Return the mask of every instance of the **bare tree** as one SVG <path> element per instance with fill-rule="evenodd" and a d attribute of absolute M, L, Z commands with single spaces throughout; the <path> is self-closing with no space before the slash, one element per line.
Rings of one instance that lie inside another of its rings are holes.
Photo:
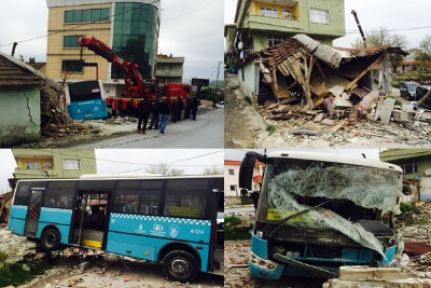
<path fill-rule="evenodd" d="M 218 167 L 219 166 L 213 165 L 215 166 L 205 168 L 204 172 L 203 170 L 203 175 L 223 175 L 223 169 Z"/>
<path fill-rule="evenodd" d="M 385 46 L 398 47 L 402 49 L 407 49 L 408 44 L 407 37 L 401 34 L 390 34 L 386 28 L 382 28 L 378 31 L 370 32 L 366 34 L 367 42 L 368 47 L 378 47 Z M 397 54 L 393 54 L 389 56 L 389 60 L 391 63 L 394 74 L 396 72 L 403 59 L 403 56 Z M 351 45 L 356 48 L 363 48 L 363 43 L 361 38 L 357 38 Z"/>
<path fill-rule="evenodd" d="M 415 50 L 414 56 L 416 61 L 417 60 L 422 61 L 427 60 L 427 61 L 431 60 L 431 35 L 426 35 L 424 39 L 421 40 L 419 44 L 419 48 Z"/>
<path fill-rule="evenodd" d="M 148 168 L 146 170 L 147 173 L 154 174 L 159 174 L 165 176 L 179 176 L 184 175 L 184 170 L 182 169 L 175 169 L 171 168 L 166 164 L 161 163 L 161 164 L 156 165 L 152 165 Z"/>

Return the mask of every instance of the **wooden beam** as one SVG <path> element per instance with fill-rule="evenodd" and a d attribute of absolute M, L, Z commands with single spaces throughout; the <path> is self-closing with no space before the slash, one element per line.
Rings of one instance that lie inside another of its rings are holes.
<path fill-rule="evenodd" d="M 356 84 L 356 83 L 364 77 L 366 73 L 368 73 L 372 68 L 375 65 L 381 61 L 380 57 L 377 59 L 371 64 L 362 72 L 357 76 L 356 76 L 354 80 L 353 80 L 347 85 L 345 89 L 346 91 L 350 91 Z"/>

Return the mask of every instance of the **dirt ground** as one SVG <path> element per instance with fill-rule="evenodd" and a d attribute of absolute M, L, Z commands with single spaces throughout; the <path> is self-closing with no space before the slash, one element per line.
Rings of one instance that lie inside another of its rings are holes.
<path fill-rule="evenodd" d="M 223 277 L 206 274 L 201 274 L 196 282 L 191 284 L 187 283 L 185 284 L 168 280 L 163 277 L 160 265 L 156 265 L 142 262 L 132 262 L 121 260 L 91 260 L 83 261 L 76 259 L 68 259 L 64 258 L 55 261 L 52 268 L 46 271 L 45 274 L 37 277 L 30 282 L 19 287 L 25 288 L 84 287 L 100 288 L 105 287 L 121 288 L 134 287 L 158 287 L 162 288 L 179 287 L 223 287 Z"/>
<path fill-rule="evenodd" d="M 363 120 L 352 125 L 345 125 L 334 133 L 332 130 L 333 126 L 326 126 L 320 123 L 313 123 L 314 115 L 303 115 L 287 120 L 274 120 L 266 119 L 255 106 L 248 103 L 241 90 L 236 76 L 227 74 L 225 78 L 225 148 L 277 148 L 284 147 L 325 148 L 329 147 L 358 148 L 379 147 L 413 148 L 429 147 L 430 125 L 422 122 L 410 125 L 405 125 L 395 122 L 385 125 L 378 122 L 371 122 Z M 307 131 L 309 135 L 294 135 L 298 130 Z M 338 124 L 348 120 L 338 120 Z"/>

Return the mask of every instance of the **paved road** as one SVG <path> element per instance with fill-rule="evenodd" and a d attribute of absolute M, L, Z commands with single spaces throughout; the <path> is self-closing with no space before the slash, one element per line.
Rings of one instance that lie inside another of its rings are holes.
<path fill-rule="evenodd" d="M 210 110 L 204 109 L 197 115 L 197 121 L 185 120 L 175 123 L 168 123 L 164 136 L 155 130 L 148 130 L 146 135 L 138 134 L 132 134 L 93 142 L 84 144 L 70 146 L 70 148 L 223 148 L 224 130 L 224 110 L 220 109 Z"/>

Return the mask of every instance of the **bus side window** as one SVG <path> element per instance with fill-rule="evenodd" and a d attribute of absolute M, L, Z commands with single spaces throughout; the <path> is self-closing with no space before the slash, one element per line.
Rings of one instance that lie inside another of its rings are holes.
<path fill-rule="evenodd" d="M 168 183 L 168 189 L 167 187 L 164 215 L 166 216 L 200 218 L 204 218 L 206 203 L 206 195 L 208 184 L 208 180 L 202 179 L 189 179 L 185 180 L 173 180 Z"/>
<path fill-rule="evenodd" d="M 159 214 L 159 210 L 161 194 L 161 190 L 148 190 L 141 194 L 141 196 L 140 203 L 141 201 L 140 213 L 146 215 L 157 215 Z"/>
<path fill-rule="evenodd" d="M 26 206 L 30 193 L 30 185 L 26 183 L 19 183 L 19 184 L 16 190 L 16 194 L 14 200 L 14 205 L 21 205 Z"/>

